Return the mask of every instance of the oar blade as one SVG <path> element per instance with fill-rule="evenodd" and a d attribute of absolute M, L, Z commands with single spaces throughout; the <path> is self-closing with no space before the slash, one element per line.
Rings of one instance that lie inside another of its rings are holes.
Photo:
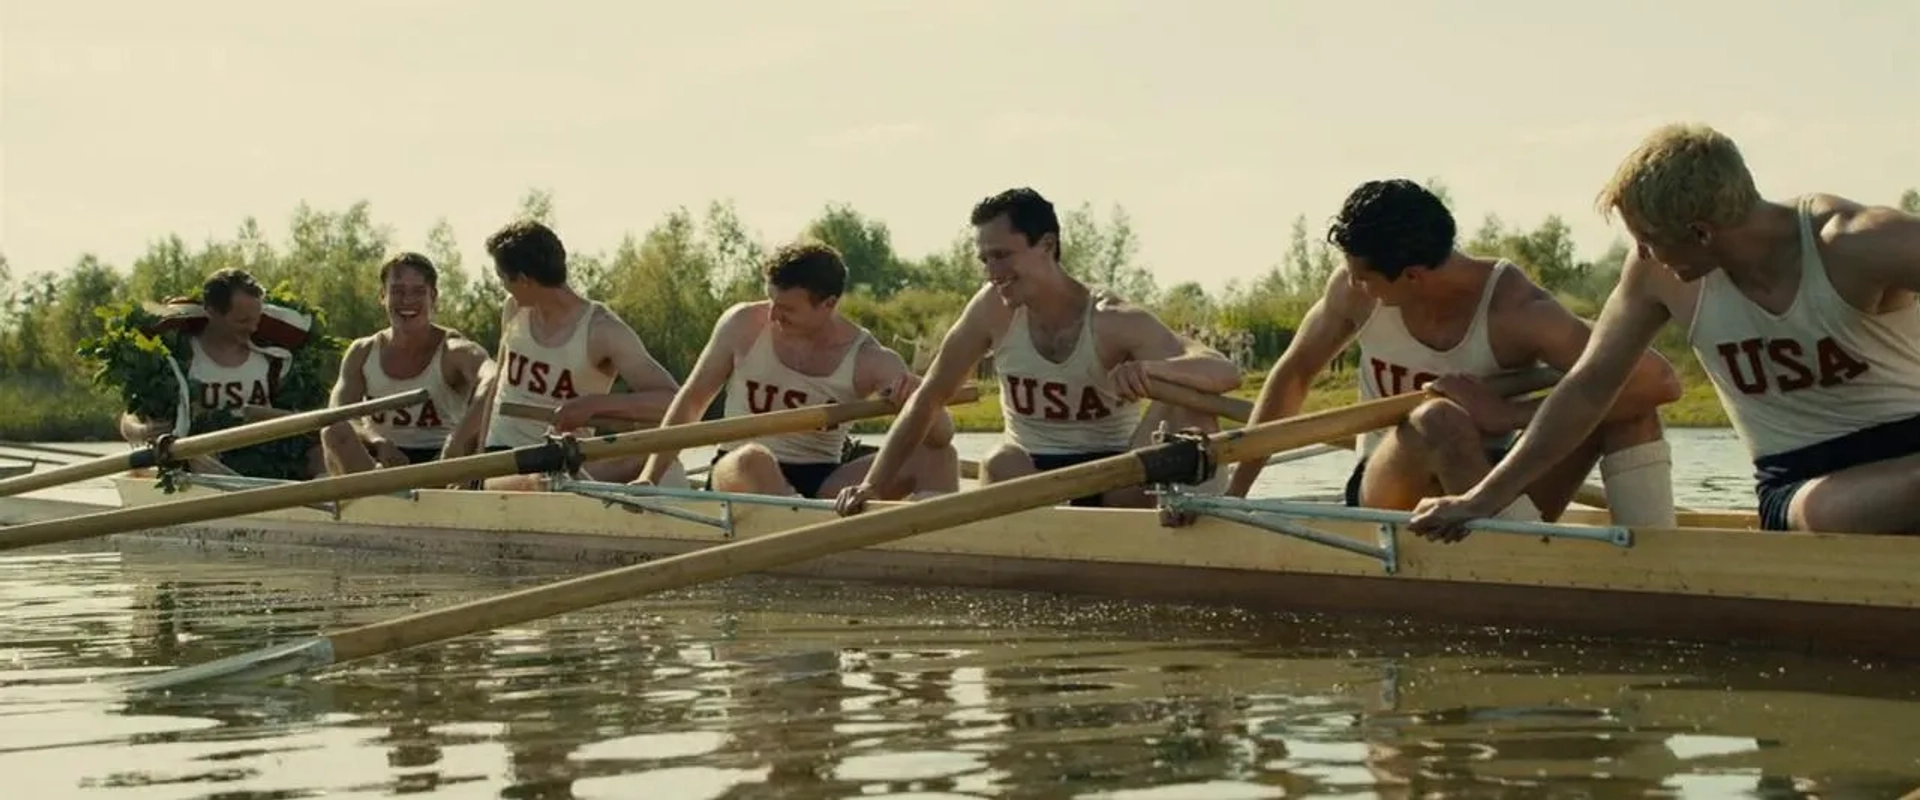
<path fill-rule="evenodd" d="M 138 692 L 166 690 L 179 687 L 217 682 L 236 682 L 255 681 L 324 667 L 334 663 L 333 642 L 324 636 L 307 639 L 268 647 L 191 666 L 134 678 L 125 685 L 128 690 Z"/>

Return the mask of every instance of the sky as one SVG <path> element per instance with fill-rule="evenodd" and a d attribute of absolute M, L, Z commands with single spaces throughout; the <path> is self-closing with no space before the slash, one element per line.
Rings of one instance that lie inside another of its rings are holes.
<path fill-rule="evenodd" d="M 0 0 L 0 246 L 16 275 L 67 268 L 86 252 L 124 269 L 153 241 L 175 232 L 191 243 L 230 236 L 251 215 L 280 243 L 297 204 L 337 211 L 364 199 L 400 248 L 420 248 L 437 219 L 451 222 L 472 271 L 487 233 L 510 220 L 529 188 L 553 193 L 557 229 L 573 251 L 609 252 L 627 232 L 640 236 L 672 209 L 730 199 L 763 242 L 789 241 L 829 203 L 843 202 L 886 222 L 903 256 L 939 251 L 964 231 L 972 203 L 1007 186 L 1034 186 L 1060 206 L 1126 207 L 1161 286 L 1192 278 L 1210 289 L 1263 273 L 1281 257 L 1293 218 L 1304 213 L 1317 234 L 1351 188 L 1368 179 L 1400 176 L 1446 183 L 1468 234 L 1487 212 L 1529 226 L 1560 213 L 1589 257 L 1623 233 L 1593 210 L 1594 194 L 1640 137 L 1664 121 L 1705 121 L 1736 139 L 1769 197 L 1823 191 L 1889 204 L 1920 178 L 1920 0 L 1612 0 L 1606 3 L 1227 0 L 988 1 L 820 0 L 502 2 L 495 0 L 330 0 L 323 2 Z"/>

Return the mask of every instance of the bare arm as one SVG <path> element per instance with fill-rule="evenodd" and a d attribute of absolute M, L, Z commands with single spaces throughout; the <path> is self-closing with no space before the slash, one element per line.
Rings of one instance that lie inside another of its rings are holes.
<path fill-rule="evenodd" d="M 945 335 L 923 382 L 892 425 L 862 484 L 866 488 L 891 484 L 914 451 L 926 438 L 935 421 L 937 412 L 943 411 L 947 401 L 967 383 L 981 359 L 991 349 L 993 328 L 1009 313 L 989 285 L 976 292 L 952 329 Z M 842 512 L 857 511 L 843 507 Z"/>
<path fill-rule="evenodd" d="M 674 396 L 660 423 L 661 427 L 691 423 L 698 420 L 725 386 L 732 374 L 735 346 L 745 332 L 754 328 L 752 304 L 741 303 L 724 313 L 717 322 L 686 382 Z M 657 484 L 664 479 L 681 451 L 658 451 L 652 455 L 637 480 Z"/>
<path fill-rule="evenodd" d="M 1569 374 L 1589 345 L 1593 333 L 1587 324 L 1543 290 L 1536 288 L 1534 297 L 1503 323 L 1525 327 L 1531 340 L 1537 343 L 1537 351 L 1526 362 L 1537 360 L 1565 374 Z M 1615 422 L 1654 412 L 1659 407 L 1679 400 L 1683 390 L 1672 366 L 1661 354 L 1645 348 L 1630 367 L 1624 379 L 1624 385 L 1598 422 Z M 1520 413 L 1512 428 L 1524 427 L 1539 410 L 1539 402 L 1515 404 Z"/>
<path fill-rule="evenodd" d="M 1353 341 L 1374 303 L 1349 284 L 1345 268 L 1339 268 L 1331 275 L 1322 297 L 1311 306 L 1285 351 L 1271 369 L 1251 412 L 1249 425 L 1288 418 L 1299 413 L 1314 380 Z M 1227 496 L 1245 497 L 1265 465 L 1264 458 L 1238 462 L 1234 469 L 1227 490 Z"/>
<path fill-rule="evenodd" d="M 914 379 L 908 364 L 899 353 L 870 339 L 856 360 L 855 386 L 862 397 L 873 397 L 879 392 L 900 384 L 906 379 Z M 951 414 L 944 404 L 934 408 L 934 419 L 922 442 L 927 446 L 942 447 L 951 442 L 954 434 L 954 427 Z"/>
<path fill-rule="evenodd" d="M 610 362 L 618 375 L 627 384 L 628 392 L 576 397 L 567 401 L 557 410 L 556 418 L 585 420 L 594 417 L 606 417 L 655 424 L 663 418 L 679 389 L 679 382 L 651 354 L 634 330 L 612 313 L 597 308 L 590 333 L 589 349 L 600 363 Z M 570 426 L 555 425 L 563 430 Z"/>
<path fill-rule="evenodd" d="M 1131 360 L 1138 361 L 1149 376 L 1204 392 L 1218 394 L 1232 391 L 1241 385 L 1242 376 L 1238 366 L 1217 351 L 1202 344 L 1181 339 L 1156 317 L 1143 309 L 1129 308 L 1121 313 Z"/>
<path fill-rule="evenodd" d="M 1645 370 L 1646 352 L 1671 313 L 1654 288 L 1658 263 L 1631 253 L 1623 269 L 1621 281 L 1608 300 L 1594 328 L 1591 341 L 1538 410 L 1509 455 L 1463 497 L 1473 504 L 1503 508 L 1525 491 L 1529 482 L 1566 456 L 1590 434 L 1621 395 L 1630 376 Z"/>
<path fill-rule="evenodd" d="M 364 374 L 364 366 L 370 350 L 370 342 L 366 337 L 352 340 L 343 356 L 336 380 L 332 388 L 329 399 L 329 407 L 339 407 L 367 399 L 367 390 Z M 365 437 L 371 437 L 371 430 L 365 417 L 356 417 L 350 423 Z"/>
<path fill-rule="evenodd" d="M 1920 216 L 1887 207 L 1874 206 L 1860 209 L 1845 218 L 1841 233 L 1827 245 L 1829 253 L 1838 261 L 1858 266 L 1882 285 L 1911 292 L 1920 292 Z"/>
<path fill-rule="evenodd" d="M 463 338 L 449 339 L 449 357 L 442 366 L 451 372 L 448 382 L 451 387 L 463 392 L 467 399 L 466 410 L 461 420 L 443 444 L 442 458 L 454 458 L 473 454 L 479 450 L 487 418 L 485 402 L 491 398 L 491 386 L 488 379 L 492 362 L 485 349 L 476 342 Z"/>

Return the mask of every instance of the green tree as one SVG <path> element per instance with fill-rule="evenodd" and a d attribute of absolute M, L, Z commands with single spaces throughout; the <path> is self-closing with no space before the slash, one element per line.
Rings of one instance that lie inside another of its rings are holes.
<path fill-rule="evenodd" d="M 807 226 L 806 236 L 832 246 L 840 252 L 847 265 L 849 289 L 863 288 L 878 297 L 885 298 L 906 286 L 907 271 L 894 250 L 889 229 L 882 221 L 866 217 L 846 204 L 832 204 L 822 214 Z"/>
<path fill-rule="evenodd" d="M 1910 213 L 1920 214 L 1920 189 L 1914 189 L 1910 188 L 1901 196 L 1899 204 L 1901 209 Z"/>

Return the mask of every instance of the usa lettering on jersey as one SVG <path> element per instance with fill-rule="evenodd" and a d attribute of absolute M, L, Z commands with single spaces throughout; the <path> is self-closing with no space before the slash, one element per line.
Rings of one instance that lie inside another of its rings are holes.
<path fill-rule="evenodd" d="M 1423 389 L 1426 385 L 1438 379 L 1438 375 L 1428 372 L 1416 372 L 1404 366 L 1388 362 L 1378 358 L 1369 358 L 1371 372 L 1375 386 L 1381 396 L 1393 396 Z"/>
<path fill-rule="evenodd" d="M 249 405 L 258 406 L 271 406 L 270 397 L 265 383 L 261 381 L 244 382 L 240 381 L 228 382 L 201 382 L 199 386 L 199 403 L 202 408 L 209 410 L 217 410 L 238 408 Z"/>
<path fill-rule="evenodd" d="M 1014 413 L 1024 417 L 1036 417 L 1052 421 L 1091 421 L 1106 418 L 1113 413 L 1093 386 L 1082 386 L 1076 394 L 1068 384 L 1058 381 L 1046 381 L 1008 374 L 1004 379 L 1004 392 Z"/>
<path fill-rule="evenodd" d="M 776 400 L 781 410 L 795 409 L 810 405 L 811 395 L 806 391 L 785 388 L 777 385 L 749 379 L 745 381 L 747 403 L 750 413 L 759 414 L 776 410 Z M 829 397 L 822 405 L 830 405 L 837 402 Z M 824 430 L 837 430 L 842 426 L 834 425 Z"/>
<path fill-rule="evenodd" d="M 1784 393 L 1802 390 L 1816 385 L 1829 388 L 1841 385 L 1868 372 L 1871 366 L 1847 351 L 1830 337 L 1823 337 L 1809 347 L 1797 340 L 1752 337 L 1742 340 L 1717 344 L 1716 350 L 1722 358 L 1734 385 L 1742 394 L 1759 395 L 1774 389 Z"/>
<path fill-rule="evenodd" d="M 543 394 L 558 400 L 572 399 L 578 396 L 570 369 L 559 369 L 556 377 L 554 367 L 546 362 L 531 359 L 521 354 L 508 352 L 506 376 L 509 384 L 535 394 Z"/>
<path fill-rule="evenodd" d="M 432 401 L 428 399 L 417 410 L 413 408 L 404 408 L 392 410 L 390 419 L 388 411 L 379 411 L 368 414 L 368 418 L 375 424 L 385 425 L 390 424 L 396 427 L 440 428 L 444 426 L 440 412 Z"/>

